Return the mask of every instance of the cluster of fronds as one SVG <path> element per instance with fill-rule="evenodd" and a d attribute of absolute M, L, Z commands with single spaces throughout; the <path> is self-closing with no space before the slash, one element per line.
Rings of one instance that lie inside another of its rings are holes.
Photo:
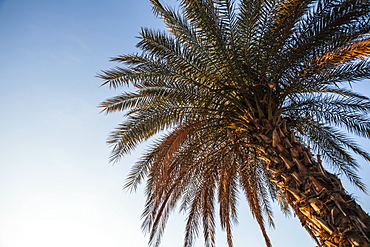
<path fill-rule="evenodd" d="M 356 173 L 358 165 L 351 155 L 352 151 L 370 161 L 370 156 L 338 129 L 342 129 L 365 138 L 370 138 L 370 98 L 339 87 L 343 82 L 367 79 L 370 74 L 370 64 L 368 58 L 370 51 L 370 3 L 366 0 L 255 0 L 180 0 L 178 10 L 161 4 L 159 0 L 151 0 L 153 12 L 165 22 L 168 31 L 158 31 L 142 28 L 137 46 L 143 53 L 118 56 L 112 60 L 125 65 L 101 73 L 100 77 L 111 87 L 134 86 L 136 90 L 123 93 L 107 100 L 100 105 L 105 113 L 125 111 L 126 119 L 111 134 L 108 141 L 113 147 L 111 160 L 115 161 L 134 149 L 138 144 L 163 131 L 168 133 L 157 140 L 137 164 L 133 166 L 126 187 L 134 189 L 143 181 L 147 181 L 143 228 L 150 232 L 150 244 L 158 246 L 170 211 L 178 206 L 187 213 L 185 246 L 191 246 L 202 226 L 206 246 L 215 246 L 215 202 L 219 203 L 221 227 L 227 231 L 228 246 L 232 246 L 232 224 L 237 221 L 237 204 L 239 191 L 245 193 L 252 212 L 261 228 L 267 244 L 271 245 L 265 230 L 265 220 L 273 225 L 270 207 L 270 198 L 279 200 L 283 209 L 287 211 L 287 205 L 278 188 L 269 181 L 269 173 L 261 156 L 262 146 L 248 142 L 250 133 L 247 126 L 257 119 L 266 118 L 270 120 L 285 117 L 296 123 L 295 130 L 306 133 L 300 139 L 325 157 L 326 161 L 342 172 L 361 189 L 366 190 Z"/>

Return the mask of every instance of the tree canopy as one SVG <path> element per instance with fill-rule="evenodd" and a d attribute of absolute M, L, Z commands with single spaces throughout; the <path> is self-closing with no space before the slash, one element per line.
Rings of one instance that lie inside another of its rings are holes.
<path fill-rule="evenodd" d="M 180 0 L 178 8 L 165 5 L 158 0 L 151 0 L 154 14 L 163 19 L 167 29 L 165 31 L 142 28 L 137 46 L 141 52 L 111 59 L 124 65 L 103 72 L 99 75 L 111 88 L 135 87 L 102 102 L 101 107 L 105 113 L 125 111 L 125 120 L 110 135 L 108 141 L 113 147 L 111 161 L 116 161 L 136 148 L 138 144 L 154 136 L 158 137 L 133 168 L 128 177 L 126 188 L 134 189 L 145 179 L 147 200 L 143 214 L 143 228 L 150 233 L 150 244 L 158 246 L 170 213 L 176 206 L 187 213 L 184 246 L 191 246 L 202 226 L 206 246 L 215 246 L 215 209 L 218 202 L 220 223 L 227 234 L 228 245 L 232 246 L 232 224 L 237 221 L 237 203 L 240 192 L 244 194 L 265 238 L 267 246 L 272 246 L 265 230 L 265 223 L 273 225 L 270 201 L 277 201 L 285 213 L 291 207 L 313 238 L 322 246 L 369 246 L 369 216 L 360 210 L 352 212 L 357 218 L 348 227 L 342 218 L 338 224 L 335 215 L 342 210 L 344 215 L 349 214 L 340 200 L 350 201 L 335 176 L 325 171 L 323 167 L 330 166 L 333 170 L 341 173 L 364 192 L 368 191 L 357 174 L 359 166 L 354 153 L 370 162 L 370 155 L 350 138 L 349 134 L 370 138 L 370 98 L 345 87 L 345 83 L 351 83 L 369 78 L 370 72 L 369 56 L 370 52 L 370 1 L 352 0 L 241 0 L 237 2 L 229 0 Z M 329 194 L 322 195 L 324 190 L 339 194 L 334 201 Z M 361 237 L 353 237 L 349 234 L 354 228 Z M 321 202 L 313 207 L 311 198 Z M 346 240 L 335 239 L 342 234 Z"/>

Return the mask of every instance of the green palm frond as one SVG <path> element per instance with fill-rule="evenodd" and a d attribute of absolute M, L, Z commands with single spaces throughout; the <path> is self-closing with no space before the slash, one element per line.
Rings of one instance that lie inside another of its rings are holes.
<path fill-rule="evenodd" d="M 366 186 L 357 174 L 359 165 L 348 150 L 351 150 L 365 159 L 365 160 L 370 161 L 370 154 L 365 151 L 345 135 L 335 129 L 318 123 L 313 121 L 307 121 L 305 124 L 305 130 L 307 133 L 308 141 L 317 153 L 322 155 L 326 162 L 332 166 L 337 171 L 344 174 L 353 184 L 363 191 L 367 192 Z"/>
<path fill-rule="evenodd" d="M 331 84 L 336 84 L 346 82 L 358 81 L 366 79 L 370 77 L 370 64 L 368 59 L 364 59 L 353 63 L 348 63 L 341 66 L 338 66 L 334 68 L 329 72 L 331 73 L 327 73 L 323 79 L 326 83 Z"/>
<path fill-rule="evenodd" d="M 310 93 L 290 95 L 291 102 L 285 107 L 287 115 L 294 117 L 298 112 L 301 119 L 313 120 L 322 123 L 347 129 L 348 132 L 355 134 L 361 137 L 370 138 L 370 118 L 367 117 L 370 111 L 370 101 L 367 97 L 344 90 L 334 89 L 324 89 Z"/>

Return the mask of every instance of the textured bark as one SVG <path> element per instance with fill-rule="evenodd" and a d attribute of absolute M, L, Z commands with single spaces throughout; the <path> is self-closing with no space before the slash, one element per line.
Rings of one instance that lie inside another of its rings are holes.
<path fill-rule="evenodd" d="M 272 172 L 272 180 L 283 190 L 288 201 L 301 223 L 315 240 L 319 246 L 332 247 L 348 247 L 357 246 L 366 247 L 370 246 L 370 217 L 344 189 L 339 179 L 334 175 L 324 170 L 319 156 L 314 158 L 309 149 L 297 141 L 293 130 L 290 130 L 289 125 L 287 120 L 284 119 L 276 123 L 272 123 L 266 120 L 260 120 L 254 124 L 254 136 L 259 142 L 264 144 L 266 148 L 262 152 L 263 158 L 266 162 L 266 168 Z"/>

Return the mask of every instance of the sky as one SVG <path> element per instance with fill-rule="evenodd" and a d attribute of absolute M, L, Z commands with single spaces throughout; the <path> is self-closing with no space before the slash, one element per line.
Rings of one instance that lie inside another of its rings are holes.
<path fill-rule="evenodd" d="M 103 82 L 95 76 L 102 70 L 117 66 L 109 61 L 110 57 L 134 52 L 140 27 L 162 28 L 161 21 L 153 17 L 147 0 L 0 0 L 0 130 L 0 247 L 82 247 L 146 247 L 148 238 L 140 230 L 140 217 L 145 200 L 142 188 L 136 193 L 125 192 L 122 188 L 131 165 L 137 160 L 145 145 L 115 165 L 108 163 L 110 150 L 105 141 L 108 134 L 123 119 L 121 114 L 103 115 L 96 106 L 105 99 L 120 92 L 99 85 Z M 294 217 L 286 218 L 275 209 L 276 229 L 268 230 L 274 247 L 311 247 L 315 245 Z M 239 209 L 239 224 L 234 227 L 235 247 L 248 246 L 261 247 L 266 246 L 257 225 L 252 218 L 246 203 L 241 199 Z M 161 247 L 171 247 L 182 246 L 185 216 L 174 212 L 168 224 Z M 355 195 L 366 212 L 370 212 L 370 198 L 344 181 L 347 190 Z M 370 164 L 364 164 L 360 174 L 370 187 Z M 369 83 L 363 82 L 354 87 L 370 97 Z M 217 246 L 227 246 L 223 232 L 217 232 Z M 369 141 L 359 140 L 364 147 L 369 147 Z M 196 242 L 196 247 L 204 246 L 201 238 Z"/>

